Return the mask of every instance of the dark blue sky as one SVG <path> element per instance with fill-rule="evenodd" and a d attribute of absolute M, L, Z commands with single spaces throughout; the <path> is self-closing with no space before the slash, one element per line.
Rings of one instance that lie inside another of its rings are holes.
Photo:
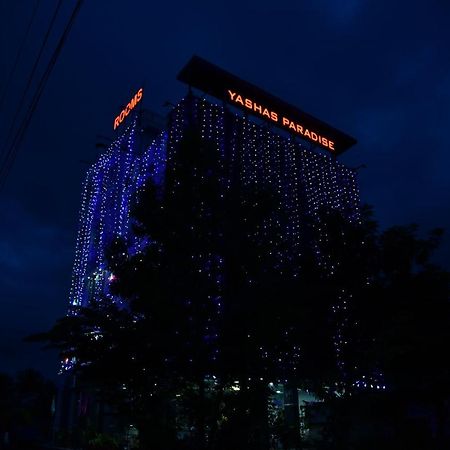
<path fill-rule="evenodd" d="M 113 119 L 135 88 L 145 83 L 144 106 L 164 114 L 163 102 L 168 100 L 174 103 L 187 91 L 175 78 L 180 68 L 195 53 L 355 136 L 360 143 L 339 159 L 351 166 L 368 165 L 359 173 L 362 201 L 375 205 L 377 217 L 383 227 L 416 222 L 426 230 L 438 225 L 450 229 L 450 198 L 448 124 L 450 116 L 450 3 L 445 0 L 389 0 L 242 1 L 168 2 L 98 0 L 85 2 L 51 77 L 30 126 L 5 190 L 0 196 L 0 370 L 14 370 L 32 366 L 50 373 L 57 365 L 56 361 L 33 346 L 21 343 L 21 336 L 48 328 L 66 312 L 82 182 L 86 168 L 79 160 L 94 160 L 96 134 L 111 136 Z M 4 143 L 18 96 L 22 90 L 56 1 L 44 0 L 6 101 L 0 109 L 0 146 Z M 0 86 L 4 85 L 31 13 L 34 0 L 17 0 L 0 4 L 1 49 Z M 450 266 L 448 238 L 437 257 L 440 262 Z M 74 4 L 73 0 L 64 2 L 58 33 Z M 54 47 L 56 32 L 51 41 Z"/>

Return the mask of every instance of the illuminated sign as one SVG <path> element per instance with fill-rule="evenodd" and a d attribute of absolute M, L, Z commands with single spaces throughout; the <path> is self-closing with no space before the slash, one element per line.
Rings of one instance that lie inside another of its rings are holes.
<path fill-rule="evenodd" d="M 115 119 L 114 121 L 114 125 L 113 126 L 114 130 L 120 125 L 141 100 L 143 95 L 143 88 L 140 88 L 132 98 L 126 106 Z"/>
<path fill-rule="evenodd" d="M 199 57 L 194 56 L 177 76 L 179 80 L 208 94 L 225 101 L 269 122 L 276 126 L 291 132 L 308 141 L 320 146 L 335 155 L 339 155 L 356 143 L 355 139 L 330 125 L 310 115 L 253 85 L 214 65 Z"/>
<path fill-rule="evenodd" d="M 281 115 L 277 111 L 272 111 L 252 100 L 244 97 L 236 92 L 228 90 L 229 100 L 246 108 L 251 110 L 259 115 L 285 127 L 297 133 L 303 137 L 319 144 L 333 152 L 335 151 L 334 141 L 319 134 L 288 118 Z"/>

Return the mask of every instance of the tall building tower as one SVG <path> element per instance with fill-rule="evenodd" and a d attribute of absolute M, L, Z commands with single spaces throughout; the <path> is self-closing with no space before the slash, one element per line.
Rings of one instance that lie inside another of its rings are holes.
<path fill-rule="evenodd" d="M 230 253 L 230 220 L 226 215 L 231 211 L 244 228 L 253 211 L 264 211 L 252 226 L 240 231 L 254 244 L 254 259 L 264 261 L 270 271 L 260 270 L 256 276 L 263 277 L 265 273 L 277 273 L 278 280 L 293 280 L 301 276 L 305 258 L 312 255 L 323 273 L 333 274 L 335 262 L 324 249 L 323 241 L 327 231 L 323 216 L 324 211 L 337 213 L 346 223 L 355 224 L 360 220 L 360 202 L 355 172 L 338 161 L 337 156 L 355 143 L 353 138 L 242 80 L 194 56 L 177 78 L 189 85 L 189 92 L 171 111 L 159 132 L 145 126 L 142 114 L 132 111 L 137 102 L 132 100 L 114 122 L 119 136 L 89 169 L 83 186 L 80 220 L 72 278 L 69 314 L 76 314 L 79 308 L 106 299 L 121 305 L 122 300 L 112 288 L 116 275 L 108 262 L 108 251 L 118 239 L 124 244 L 124 251 L 130 258 L 145 252 L 153 238 L 136 232 L 133 222 L 133 211 L 139 208 L 143 193 L 152 185 L 165 199 L 183 198 L 197 214 L 196 222 L 186 218 L 194 236 L 198 225 L 203 227 L 202 233 L 213 237 L 215 244 L 208 250 L 193 247 L 190 251 L 196 280 L 202 280 L 208 288 L 195 301 L 201 302 L 197 310 L 204 311 L 200 331 L 212 374 L 220 357 L 221 317 L 232 309 L 233 296 L 230 289 L 230 266 L 240 265 L 237 249 Z M 353 367 L 349 370 L 345 357 L 347 341 L 347 302 L 352 293 L 342 290 L 329 312 L 334 319 L 332 337 L 336 363 L 346 385 L 361 386 Z M 266 382 L 285 383 L 301 362 L 301 348 L 267 348 L 260 344 L 261 361 L 280 366 L 275 379 L 271 379 L 272 373 L 261 363 L 250 375 Z M 186 173 L 200 185 L 204 179 L 214 179 L 214 200 L 205 190 L 197 189 L 190 200 L 183 194 Z M 208 163 L 201 164 L 189 156 L 194 146 L 201 146 Z M 256 281 L 252 273 L 244 280 L 249 286 Z M 194 94 L 192 88 L 201 89 L 206 95 Z M 377 379 L 371 378 L 373 387 L 380 388 Z M 274 293 L 274 310 L 278 300 Z M 193 130 L 197 140 L 191 141 Z M 196 357 L 188 354 L 190 362 Z M 239 301 L 248 301 L 242 296 Z M 65 363 L 70 368 L 71 360 Z"/>
<path fill-rule="evenodd" d="M 320 227 L 320 211 L 324 208 L 337 211 L 351 223 L 359 219 L 359 194 L 354 171 L 340 163 L 335 157 L 342 149 L 325 154 L 309 149 L 310 145 L 320 139 L 328 145 L 338 146 L 339 144 L 297 124 L 311 139 L 287 126 L 281 129 L 281 112 L 269 111 L 279 116 L 277 125 L 258 112 L 264 111 L 256 101 L 239 96 L 244 106 L 244 115 L 235 109 L 235 101 L 214 103 L 191 93 L 175 106 L 168 117 L 168 124 L 150 144 L 145 146 L 137 114 L 122 133 L 89 169 L 83 187 L 80 220 L 70 296 L 71 307 L 85 305 L 99 294 L 108 293 L 109 274 L 105 262 L 105 250 L 116 236 L 127 239 L 132 252 L 139 251 L 140 241 L 130 230 L 130 210 L 138 200 L 139 194 L 148 182 L 164 187 L 168 173 L 172 180 L 179 144 L 192 126 L 197 127 L 221 168 L 221 185 L 224 192 L 237 187 L 241 190 L 251 186 L 260 190 L 269 190 L 277 194 L 272 213 L 260 231 L 261 236 L 269 236 L 273 252 L 277 255 L 279 267 L 295 273 L 295 263 L 305 247 L 313 245 L 307 226 Z M 211 65 L 197 67 L 195 58 L 183 71 L 205 70 L 204 76 L 208 78 Z M 353 140 L 341 133 L 344 146 Z M 317 120 L 316 128 L 323 128 L 323 123 Z M 253 116 L 245 105 L 251 103 Z"/>

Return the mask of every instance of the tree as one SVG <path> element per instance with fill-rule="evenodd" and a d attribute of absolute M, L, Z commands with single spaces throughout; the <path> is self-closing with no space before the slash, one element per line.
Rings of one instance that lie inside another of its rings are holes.
<path fill-rule="evenodd" d="M 280 200 L 274 190 L 254 184 L 227 183 L 230 168 L 219 163 L 218 149 L 201 136 L 200 130 L 193 127 L 178 145 L 163 187 L 148 183 L 132 213 L 132 226 L 139 245 L 117 237 L 107 251 L 108 293 L 93 300 L 88 306 L 77 309 L 76 314 L 60 320 L 50 332 L 39 337 L 58 347 L 81 383 L 94 385 L 104 401 L 110 402 L 139 427 L 145 446 L 146 436 L 159 440 L 162 446 L 175 439 L 177 410 L 184 409 L 185 426 L 195 448 L 217 445 L 239 429 L 234 447 L 263 448 L 268 445 L 267 406 L 269 381 L 289 383 L 294 391 L 300 385 L 315 387 L 332 383 L 337 378 L 333 344 L 333 325 L 330 316 L 334 289 L 317 270 L 317 259 L 306 251 L 303 260 L 291 263 L 303 265 L 302 277 L 297 277 L 281 268 L 278 253 L 273 251 L 272 236 L 260 232 L 275 214 L 284 215 L 276 207 Z M 156 425 L 149 430 L 148 422 Z"/>
<path fill-rule="evenodd" d="M 109 289 L 75 314 L 60 320 L 51 331 L 38 337 L 58 347 L 83 385 L 93 386 L 103 401 L 110 403 L 140 430 L 143 447 L 164 448 L 181 440 L 195 449 L 228 447 L 261 449 L 268 446 L 268 382 L 280 380 L 295 393 L 298 387 L 308 387 L 325 398 L 356 393 L 362 375 L 380 388 L 383 372 L 388 384 L 401 386 L 420 342 L 411 341 L 411 333 L 419 324 L 419 313 L 425 301 L 431 301 L 433 312 L 440 311 L 442 326 L 446 318 L 447 274 L 429 265 L 429 259 L 439 240 L 439 232 L 420 240 L 414 228 L 394 228 L 381 234 L 368 211 L 362 210 L 361 222 L 352 222 L 334 210 L 322 210 L 318 216 L 304 218 L 304 233 L 310 239 L 301 256 L 283 267 L 271 241 L 273 236 L 261 232 L 280 202 L 275 191 L 257 185 L 226 182 L 233 175 L 214 153 L 218 151 L 194 126 L 177 145 L 163 187 L 148 182 L 130 216 L 135 239 L 132 243 L 118 236 L 108 249 L 105 271 L 108 275 Z M 426 331 L 421 352 L 425 359 L 431 343 L 447 336 Z M 443 368 L 433 359 L 434 368 L 441 373 L 440 392 L 445 389 Z M 294 422 L 290 446 L 298 445 L 297 427 Z M 401 343 L 404 360 L 401 365 L 396 351 Z M 283 222 L 283 211 L 277 211 L 277 219 Z M 280 242 L 280 253 L 290 242 Z"/>
<path fill-rule="evenodd" d="M 344 230 L 345 239 L 341 241 L 347 248 L 338 260 L 345 262 L 334 278 L 352 294 L 348 317 L 352 325 L 347 332 L 348 344 L 346 354 L 347 360 L 353 366 L 357 364 L 355 380 L 359 379 L 357 386 L 349 386 L 352 397 L 332 401 L 331 407 L 334 412 L 330 425 L 333 430 L 330 448 L 347 448 L 352 445 L 356 448 L 447 448 L 444 430 L 448 414 L 446 410 L 450 393 L 447 384 L 450 373 L 447 355 L 450 344 L 449 272 L 431 263 L 434 250 L 439 246 L 442 230 L 434 230 L 424 237 L 419 237 L 417 225 L 394 227 L 381 232 L 373 223 L 369 229 Z M 410 408 L 419 408 L 427 412 L 419 424 L 408 417 Z M 333 252 L 341 252 L 336 237 L 330 237 L 329 242 L 335 245 Z M 433 422 L 437 425 L 437 437 L 433 438 L 430 427 Z M 357 436 L 357 429 L 366 428 L 366 435 Z M 370 377 L 374 370 L 378 373 L 376 382 Z M 377 385 L 387 386 L 382 393 L 376 389 Z M 352 243 L 365 242 L 358 250 Z"/>

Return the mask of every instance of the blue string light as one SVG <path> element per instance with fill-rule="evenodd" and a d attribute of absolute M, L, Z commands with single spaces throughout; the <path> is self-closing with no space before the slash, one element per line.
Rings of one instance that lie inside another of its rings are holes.
<path fill-rule="evenodd" d="M 118 238 L 125 241 L 130 255 L 142 251 L 148 243 L 134 234 L 130 225 L 130 211 L 149 181 L 163 189 L 167 188 L 166 177 L 169 172 L 172 180 L 176 180 L 176 163 L 178 146 L 190 125 L 195 124 L 199 127 L 202 138 L 209 142 L 220 167 L 221 198 L 237 183 L 244 187 L 276 192 L 276 204 L 273 212 L 260 225 L 252 238 L 270 242 L 268 251 L 275 260 L 277 269 L 283 274 L 294 277 L 299 276 L 302 253 L 307 246 L 314 249 L 320 269 L 333 276 L 337 262 L 322 251 L 323 243 L 327 238 L 320 213 L 323 208 L 340 212 L 349 222 L 356 223 L 360 220 L 359 194 L 354 171 L 346 167 L 331 156 L 307 150 L 295 137 L 280 135 L 263 125 L 229 111 L 226 107 L 189 95 L 172 110 L 168 129 L 164 131 L 141 153 L 138 149 L 138 130 L 136 118 L 89 169 L 82 190 L 80 217 L 70 293 L 70 314 L 76 314 L 77 308 L 98 300 L 105 295 L 113 298 L 108 288 L 115 275 L 108 271 L 105 250 Z M 216 322 L 223 312 L 223 254 L 192 254 L 199 271 L 213 281 L 209 299 L 211 313 L 204 328 L 204 340 L 211 346 L 210 359 L 215 362 L 220 351 L 217 343 L 220 332 Z M 343 289 L 332 309 L 337 319 L 334 343 L 339 369 L 344 373 L 346 369 L 342 355 L 345 344 L 346 315 L 345 310 L 351 295 Z M 260 347 L 260 359 L 278 361 L 283 374 L 295 373 L 301 354 L 301 349 L 294 345 L 290 350 L 283 349 L 277 354 L 271 354 L 264 347 Z M 352 384 L 357 387 L 374 385 L 376 389 L 384 388 L 380 381 L 363 382 L 359 380 Z M 313 227 L 315 237 L 305 233 L 306 223 Z M 288 329 L 285 339 L 290 340 Z M 243 206 L 247 199 L 241 198 Z"/>

